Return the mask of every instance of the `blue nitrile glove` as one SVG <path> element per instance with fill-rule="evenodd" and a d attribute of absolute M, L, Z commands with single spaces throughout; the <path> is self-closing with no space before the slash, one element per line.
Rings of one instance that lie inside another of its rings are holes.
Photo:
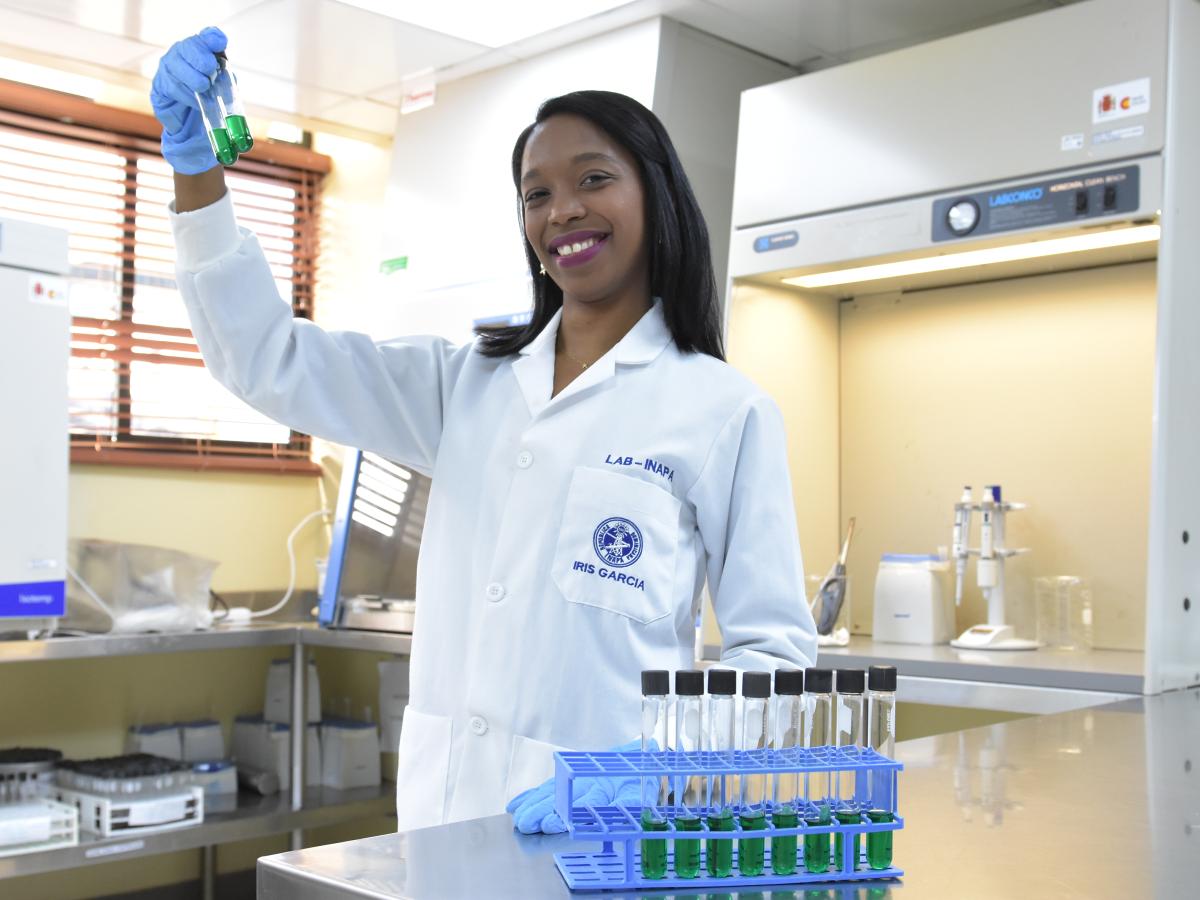
<path fill-rule="evenodd" d="M 218 164 L 205 130 L 195 94 L 209 89 L 219 69 L 216 53 L 226 49 L 227 36 L 217 27 L 207 27 L 198 34 L 175 43 L 161 59 L 152 82 L 150 98 L 154 114 L 163 126 L 162 147 L 163 156 L 174 170 L 182 174 L 195 175 L 209 170 Z"/>
<path fill-rule="evenodd" d="M 566 826 L 555 810 L 555 782 L 553 778 L 538 786 L 527 790 L 508 801 L 506 809 L 513 817 L 515 827 L 523 834 L 545 833 L 552 834 L 566 832 Z M 637 806 L 641 804 L 641 787 L 639 777 L 625 779 L 603 778 L 575 778 L 574 806 L 610 806 L 614 805 Z M 612 748 L 613 752 L 629 752 L 642 750 L 639 739 L 621 746 Z M 652 742 L 651 750 L 657 750 L 657 745 Z"/>

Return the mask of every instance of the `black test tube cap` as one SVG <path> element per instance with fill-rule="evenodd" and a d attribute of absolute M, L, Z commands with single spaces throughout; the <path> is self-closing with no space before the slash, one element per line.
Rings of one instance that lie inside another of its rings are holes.
<path fill-rule="evenodd" d="M 866 673 L 861 669 L 837 669 L 836 674 L 836 689 L 838 693 L 847 694 L 860 694 L 864 692 Z"/>
<path fill-rule="evenodd" d="M 807 693 L 831 693 L 833 688 L 833 670 L 821 668 L 810 668 L 806 671 L 804 688 Z"/>
<path fill-rule="evenodd" d="M 803 693 L 804 683 L 804 671 L 799 669 L 791 669 L 785 670 L 781 669 L 775 672 L 775 694 L 780 695 L 798 695 Z"/>
<path fill-rule="evenodd" d="M 675 692 L 677 696 L 700 696 L 704 694 L 704 675 L 702 671 L 696 670 L 680 670 L 675 672 Z"/>
<path fill-rule="evenodd" d="M 769 698 L 771 694 L 771 677 L 768 673 L 756 672 L 744 672 L 742 680 L 742 696 L 749 698 Z"/>
<path fill-rule="evenodd" d="M 897 671 L 894 666 L 886 665 L 870 666 L 868 678 L 868 688 L 873 691 L 895 692 L 897 687 Z"/>
<path fill-rule="evenodd" d="M 670 693 L 670 673 L 666 670 L 646 670 L 641 673 L 642 696 L 664 696 Z"/>
<path fill-rule="evenodd" d="M 707 671 L 707 678 L 708 694 L 713 695 L 733 695 L 736 691 L 736 671 L 729 669 L 712 668 Z"/>

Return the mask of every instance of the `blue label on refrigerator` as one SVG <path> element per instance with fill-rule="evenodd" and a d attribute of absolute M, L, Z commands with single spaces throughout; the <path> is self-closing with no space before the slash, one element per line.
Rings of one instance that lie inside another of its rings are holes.
<path fill-rule="evenodd" d="M 17 584 L 0 584 L 0 619 L 9 618 L 37 618 L 60 617 L 65 615 L 65 581 L 49 581 Z"/>

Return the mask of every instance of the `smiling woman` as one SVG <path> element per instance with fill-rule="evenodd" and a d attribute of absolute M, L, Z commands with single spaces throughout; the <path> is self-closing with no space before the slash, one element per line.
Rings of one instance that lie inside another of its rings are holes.
<path fill-rule="evenodd" d="M 534 273 L 534 311 L 527 326 L 480 330 L 480 353 L 502 357 L 519 351 L 538 335 L 561 307 L 563 312 L 558 351 L 584 369 L 616 342 L 598 322 L 608 318 L 619 337 L 648 309 L 652 298 L 659 298 L 676 347 L 723 359 L 719 304 L 705 222 L 673 144 L 658 118 L 641 104 L 625 95 L 602 91 L 579 91 L 546 101 L 539 109 L 535 121 L 518 136 L 512 156 L 513 179 L 520 196 L 519 211 L 530 269 Z M 571 379 L 566 371 L 556 379 L 556 393 Z"/>
<path fill-rule="evenodd" d="M 640 733 L 640 709 L 625 701 L 642 670 L 692 667 L 695 620 L 705 580 L 722 634 L 724 663 L 743 670 L 803 667 L 815 659 L 815 628 L 807 608 L 781 416 L 771 399 L 722 361 L 720 318 L 705 223 L 664 127 L 648 110 L 625 96 L 600 92 L 573 93 L 547 102 L 518 140 L 511 160 L 534 290 L 534 319 L 527 327 L 485 332 L 466 347 L 419 335 L 377 345 L 367 335 L 326 331 L 295 317 L 277 295 L 258 239 L 237 224 L 220 165 L 204 156 L 204 136 L 187 130 L 189 91 L 171 82 L 175 70 L 192 80 L 214 70 L 213 52 L 189 37 L 156 77 L 170 146 L 187 145 L 175 178 L 178 277 L 199 345 L 216 376 L 235 394 L 276 420 L 432 475 L 416 588 L 419 615 L 412 645 L 410 703 L 403 717 L 397 776 L 397 827 L 404 830 L 493 814 L 509 806 L 521 831 L 563 830 L 545 785 L 556 747 L 595 748 L 621 744 Z"/>

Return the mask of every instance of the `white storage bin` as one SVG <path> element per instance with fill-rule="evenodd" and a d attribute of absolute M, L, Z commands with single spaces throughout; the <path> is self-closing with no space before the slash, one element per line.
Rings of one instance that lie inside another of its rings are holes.
<path fill-rule="evenodd" d="M 378 729 L 371 723 L 342 719 L 326 720 L 321 727 L 322 785 L 337 789 L 377 786 L 381 783 L 380 748 Z"/>
<path fill-rule="evenodd" d="M 398 659 L 378 662 L 379 684 L 379 703 L 382 751 L 388 753 L 397 753 L 404 710 L 408 702 L 409 690 L 409 665 L 407 659 Z"/>
<path fill-rule="evenodd" d="M 250 715 L 238 715 L 234 720 L 232 739 L 232 756 L 235 761 L 243 762 L 255 768 L 273 770 L 273 766 L 267 755 L 269 725 L 261 715 L 252 714 Z"/>
<path fill-rule="evenodd" d="M 0 857 L 24 854 L 65 847 L 77 846 L 78 842 L 78 811 L 74 806 L 48 799 L 35 799 L 27 801 L 0 805 Z"/>
<path fill-rule="evenodd" d="M 291 760 L 290 753 L 290 726 L 271 722 L 266 741 L 266 759 L 261 767 L 275 773 L 279 779 L 281 792 L 290 789 Z M 306 726 L 305 763 L 305 786 L 318 786 L 321 782 L 321 768 L 322 754 L 320 736 L 320 726 L 314 723 Z"/>
<path fill-rule="evenodd" d="M 267 675 L 264 717 L 267 722 L 285 724 L 291 722 L 291 659 L 273 660 Z M 319 679 L 315 661 L 308 660 L 305 691 L 307 722 L 318 724 L 321 720 L 321 703 Z"/>
<path fill-rule="evenodd" d="M 190 787 L 144 796 L 103 796 L 60 788 L 56 793 L 59 801 L 73 806 L 79 811 L 79 829 L 107 837 L 117 834 L 128 835 L 199 825 L 203 822 L 204 804 L 204 790 L 194 785 Z"/>
<path fill-rule="evenodd" d="M 948 643 L 956 633 L 952 594 L 947 585 L 950 568 L 948 562 L 936 556 L 899 554 L 885 554 L 880 563 L 875 583 L 873 637 L 877 641 L 932 645 Z"/>
<path fill-rule="evenodd" d="M 191 722 L 181 723 L 179 727 L 182 747 L 182 760 L 190 762 L 196 762 L 222 759 L 226 757 L 223 734 L 220 724 L 214 720 L 200 720 Z"/>

